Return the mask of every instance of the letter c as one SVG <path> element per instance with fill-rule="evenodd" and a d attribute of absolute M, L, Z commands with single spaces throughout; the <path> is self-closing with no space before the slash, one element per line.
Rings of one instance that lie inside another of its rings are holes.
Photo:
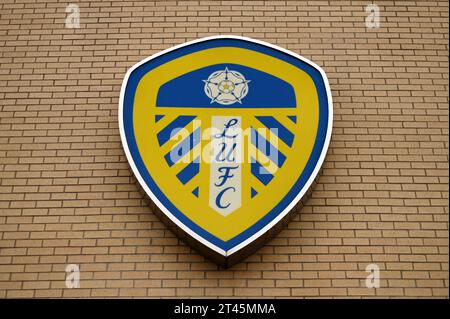
<path fill-rule="evenodd" d="M 226 204 L 227 205 L 222 205 L 221 201 L 222 197 L 226 191 L 230 190 L 230 189 L 234 192 L 237 190 L 233 187 L 228 187 L 226 188 L 225 188 L 219 192 L 216 198 L 216 206 L 221 209 L 225 209 L 229 207 L 230 205 L 230 203 Z"/>

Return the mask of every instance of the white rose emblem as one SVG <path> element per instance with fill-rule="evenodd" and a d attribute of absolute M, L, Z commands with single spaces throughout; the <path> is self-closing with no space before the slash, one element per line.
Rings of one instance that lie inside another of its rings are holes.
<path fill-rule="evenodd" d="M 211 103 L 216 102 L 223 105 L 230 105 L 236 102 L 241 103 L 241 100 L 248 94 L 249 88 L 248 84 L 250 81 L 245 79 L 245 78 L 240 72 L 229 70 L 226 67 L 225 70 L 219 70 L 212 73 L 207 80 L 202 80 L 205 84 L 204 89 L 206 95 L 211 99 Z"/>

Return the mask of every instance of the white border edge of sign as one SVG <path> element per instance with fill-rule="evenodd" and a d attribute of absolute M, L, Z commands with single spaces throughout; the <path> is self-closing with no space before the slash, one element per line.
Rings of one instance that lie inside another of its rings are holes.
<path fill-rule="evenodd" d="M 225 257 L 227 257 L 235 253 L 257 239 L 279 222 L 284 217 L 291 211 L 296 204 L 300 201 L 316 178 L 325 158 L 330 143 L 333 124 L 333 106 L 330 86 L 326 75 L 322 68 L 313 62 L 291 51 L 263 41 L 241 36 L 227 35 L 217 35 L 202 38 L 180 44 L 161 51 L 146 58 L 135 64 L 127 71 L 122 83 L 119 101 L 119 110 L 118 114 L 119 120 L 119 128 L 122 145 L 129 163 L 135 176 L 138 180 L 140 185 L 151 199 L 168 218 L 189 235 L 204 245 Z M 123 106 L 125 90 L 130 76 L 135 69 L 149 61 L 174 50 L 197 43 L 214 39 L 236 39 L 251 42 L 275 49 L 292 56 L 308 64 L 319 71 L 324 81 L 327 95 L 329 116 L 328 119 L 327 132 L 323 148 L 314 169 L 307 182 L 294 199 L 278 216 L 256 233 L 238 245 L 227 251 L 218 247 L 201 237 L 180 221 L 161 203 L 145 183 L 136 166 L 129 150 L 123 125 Z"/>

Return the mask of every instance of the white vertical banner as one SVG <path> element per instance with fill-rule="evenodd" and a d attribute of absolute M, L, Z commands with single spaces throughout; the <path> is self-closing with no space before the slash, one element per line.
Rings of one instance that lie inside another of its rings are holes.
<path fill-rule="evenodd" d="M 210 177 L 210 190 L 209 203 L 211 207 L 222 215 L 226 216 L 242 206 L 242 201 L 242 147 L 242 122 L 240 116 L 212 116 L 211 154 Z"/>

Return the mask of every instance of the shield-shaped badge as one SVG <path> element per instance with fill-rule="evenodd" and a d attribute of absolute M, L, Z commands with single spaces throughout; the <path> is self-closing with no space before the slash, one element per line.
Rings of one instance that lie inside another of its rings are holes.
<path fill-rule="evenodd" d="M 180 45 L 154 55 L 138 63 L 128 71 L 123 82 L 120 100 L 119 120 L 121 137 L 126 156 L 139 183 L 154 204 L 155 210 L 166 223 L 171 226 L 180 237 L 221 265 L 230 266 L 253 251 L 280 228 L 299 204 L 316 177 L 326 154 L 332 131 L 332 104 L 329 86 L 325 73 L 315 64 L 296 54 L 265 42 L 234 36 L 219 36 L 206 38 Z"/>

